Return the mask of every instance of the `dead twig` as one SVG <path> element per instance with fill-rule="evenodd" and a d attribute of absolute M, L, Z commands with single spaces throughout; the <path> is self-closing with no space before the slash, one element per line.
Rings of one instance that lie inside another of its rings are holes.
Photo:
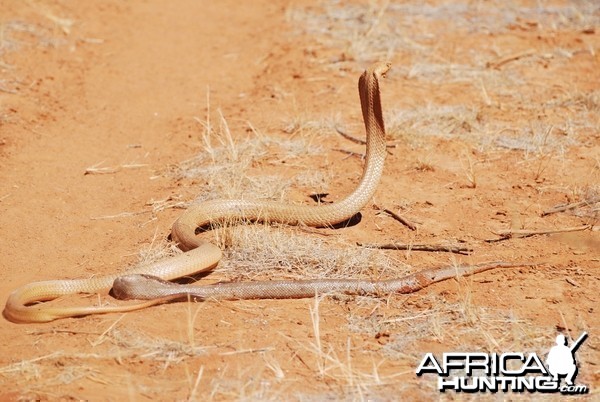
<path fill-rule="evenodd" d="M 339 148 L 335 148 L 332 150 L 344 153 L 348 155 L 344 160 L 350 157 L 357 157 L 364 161 L 365 157 L 365 154 L 355 152 L 346 150 Z"/>
<path fill-rule="evenodd" d="M 82 334 L 85 335 L 101 335 L 101 333 L 93 331 L 82 331 L 76 330 L 60 329 L 56 329 L 50 328 L 52 329 L 41 329 L 29 331 L 25 332 L 29 335 L 35 335 L 56 334 L 63 333 L 67 334 L 78 335 Z"/>
<path fill-rule="evenodd" d="M 343 131 L 337 127 L 335 129 L 337 133 L 344 137 L 345 138 L 355 143 L 363 145 L 366 145 L 366 141 L 355 137 L 348 134 Z M 395 148 L 398 146 L 395 144 L 386 144 L 387 149 L 388 148 Z"/>
<path fill-rule="evenodd" d="M 473 252 L 473 248 L 464 246 L 433 244 L 417 244 L 395 243 L 385 243 L 381 244 L 373 243 L 369 243 L 365 244 L 361 243 L 357 243 L 358 246 L 369 248 L 397 250 L 423 251 L 432 252 L 449 252 L 458 254 L 467 255 Z"/>
<path fill-rule="evenodd" d="M 499 69 L 502 66 L 511 62 L 518 60 L 522 58 L 529 57 L 535 55 L 535 50 L 531 49 L 529 50 L 512 54 L 498 59 L 494 61 L 487 62 L 486 66 L 489 68 Z"/>
<path fill-rule="evenodd" d="M 393 218 L 404 225 L 408 227 L 409 229 L 414 231 L 417 230 L 417 226 L 400 215 L 387 208 L 381 207 L 377 205 L 374 205 L 374 208 L 380 211 L 382 211 L 388 214 Z"/>
<path fill-rule="evenodd" d="M 577 287 L 581 287 L 581 285 L 579 283 L 568 277 L 567 278 L 566 276 L 565 281 L 573 286 Z"/>
<path fill-rule="evenodd" d="M 548 210 L 544 211 L 541 215 L 543 217 L 554 213 L 563 212 L 569 210 L 575 209 L 580 207 L 587 206 L 600 202 L 600 196 L 598 197 L 594 197 L 582 201 L 571 203 L 558 205 Z"/>
<path fill-rule="evenodd" d="M 554 229 L 550 229 L 530 230 L 524 229 L 518 230 L 512 229 L 496 231 L 491 231 L 497 235 L 501 237 L 497 239 L 488 239 L 484 241 L 488 242 L 494 242 L 506 240 L 512 238 L 524 238 L 533 236 L 538 235 L 544 235 L 562 233 L 568 232 L 581 231 L 590 229 L 590 231 L 593 227 L 593 225 L 586 225 L 573 227 Z"/>

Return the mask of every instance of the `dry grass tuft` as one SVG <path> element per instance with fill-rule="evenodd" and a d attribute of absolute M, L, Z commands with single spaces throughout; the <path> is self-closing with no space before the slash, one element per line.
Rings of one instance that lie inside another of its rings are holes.
<path fill-rule="evenodd" d="M 298 348 L 308 353 L 311 364 L 319 381 L 325 382 L 335 389 L 335 399 L 349 399 L 353 400 L 378 399 L 382 397 L 378 390 L 382 387 L 393 384 L 397 386 L 398 378 L 408 372 L 395 372 L 391 374 L 384 374 L 379 371 L 385 359 L 381 357 L 373 359 L 371 363 L 365 365 L 362 356 L 357 359 L 363 361 L 356 364 L 354 360 L 361 349 L 353 346 L 351 337 L 346 337 L 344 348 L 335 347 L 324 339 L 321 330 L 321 320 L 320 305 L 323 297 L 315 297 L 313 304 L 309 310 L 312 326 L 312 341 L 300 342 L 283 335 L 288 341 L 296 343 Z M 301 400 L 322 400 L 330 395 L 321 393 L 313 395 L 303 395 Z"/>
<path fill-rule="evenodd" d="M 158 236 L 158 232 L 156 230 L 154 236 L 150 244 L 142 246 L 138 253 L 138 265 L 144 265 L 149 264 L 163 258 L 174 256 L 182 252 L 173 242 L 168 242 L 162 237 Z"/>
<path fill-rule="evenodd" d="M 173 364 L 179 364 L 185 359 L 207 355 L 215 347 L 205 346 L 196 346 L 187 342 L 176 341 L 169 339 L 149 336 L 138 331 L 131 331 L 120 329 L 112 329 L 106 336 L 108 342 L 115 346 L 113 350 L 117 362 L 123 363 L 123 359 L 129 359 L 133 358 L 160 362 L 164 364 L 163 369 Z"/>
<path fill-rule="evenodd" d="M 264 174 L 264 166 L 285 164 L 294 167 L 294 161 L 321 153 L 322 149 L 313 143 L 313 138 L 316 134 L 316 128 L 306 125 L 294 131 L 295 134 L 301 132 L 307 135 L 296 135 L 287 138 L 278 136 L 264 136 L 249 123 L 253 136 L 239 141 L 235 141 L 225 118 L 219 111 L 219 125 L 214 126 L 207 117 L 206 121 L 199 121 L 203 129 L 201 140 L 204 149 L 198 155 L 170 168 L 168 174 L 178 179 L 201 179 L 198 188 L 200 195 L 194 202 L 200 202 L 212 199 L 228 199 L 247 198 L 249 194 L 255 199 L 282 199 L 292 185 L 304 185 L 323 180 L 323 175 L 307 173 L 305 169 L 296 179 L 285 177 L 278 173 L 272 174 Z M 263 168 L 259 175 L 251 173 L 258 168 Z"/>
<path fill-rule="evenodd" d="M 530 155 L 542 156 L 551 154 L 564 155 L 568 147 L 579 144 L 575 136 L 572 131 L 566 131 L 570 129 L 538 122 L 533 122 L 527 127 L 520 129 L 512 136 L 506 135 L 506 131 L 503 132 L 494 139 L 495 145 L 504 148 L 523 151 L 526 159 Z"/>
<path fill-rule="evenodd" d="M 288 134 L 292 135 L 293 138 L 298 135 L 311 138 L 318 136 L 335 133 L 336 127 L 342 126 L 342 116 L 338 113 L 330 116 L 317 119 L 312 118 L 301 113 L 298 113 L 285 121 L 283 131 Z"/>
<path fill-rule="evenodd" d="M 480 124 L 481 118 L 478 110 L 469 108 L 462 105 L 452 106 L 444 106 L 430 104 L 420 109 L 404 110 L 398 109 L 387 112 L 385 118 L 388 135 L 392 138 L 403 138 L 412 142 L 417 141 L 423 141 L 423 137 L 432 137 L 450 138 L 474 136 L 480 131 Z"/>
<path fill-rule="evenodd" d="M 587 93 L 581 92 L 577 92 L 570 94 L 565 98 L 559 101 L 558 103 L 562 106 L 569 107 L 576 107 L 581 108 L 585 111 L 590 112 L 600 112 L 600 91 L 593 91 Z M 558 102 L 553 102 L 555 104 Z"/>
<path fill-rule="evenodd" d="M 250 280 L 265 276 L 280 279 L 354 278 L 367 277 L 398 277 L 406 274 L 408 266 L 386 255 L 384 251 L 357 247 L 337 239 L 317 237 L 298 232 L 302 229 L 273 227 L 262 225 L 238 225 L 225 229 L 230 233 L 226 236 L 234 246 L 225 249 L 225 257 L 216 271 L 232 278 Z"/>

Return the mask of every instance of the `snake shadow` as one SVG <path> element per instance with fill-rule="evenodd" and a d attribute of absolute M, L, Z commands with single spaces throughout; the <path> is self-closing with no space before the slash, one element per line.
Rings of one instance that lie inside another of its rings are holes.
<path fill-rule="evenodd" d="M 362 221 L 362 213 L 358 212 L 350 218 L 333 225 L 328 225 L 318 227 L 320 228 L 341 229 L 354 226 L 358 224 Z M 324 199 L 330 194 L 328 193 L 316 193 L 308 195 L 312 200 L 319 204 L 332 204 L 335 202 L 328 201 Z"/>

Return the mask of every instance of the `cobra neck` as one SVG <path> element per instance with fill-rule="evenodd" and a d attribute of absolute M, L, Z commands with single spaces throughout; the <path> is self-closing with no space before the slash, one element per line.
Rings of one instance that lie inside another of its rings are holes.
<path fill-rule="evenodd" d="M 358 86 L 361 103 L 361 107 L 367 137 L 365 164 L 360 182 L 353 192 L 338 203 L 334 204 L 339 211 L 354 211 L 351 216 L 347 216 L 340 220 L 348 219 L 366 205 L 373 196 L 382 175 L 386 154 L 385 129 L 382 111 L 379 87 L 378 77 L 375 72 L 368 70 L 360 76 Z"/>

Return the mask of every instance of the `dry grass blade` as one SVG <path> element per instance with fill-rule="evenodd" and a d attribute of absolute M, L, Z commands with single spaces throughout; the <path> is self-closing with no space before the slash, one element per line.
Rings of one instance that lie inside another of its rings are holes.
<path fill-rule="evenodd" d="M 135 216 L 147 213 L 151 213 L 151 211 L 137 211 L 135 212 L 123 212 L 116 214 L 113 215 L 95 216 L 90 217 L 91 220 L 99 220 L 116 219 L 120 218 L 127 217 Z"/>
<path fill-rule="evenodd" d="M 531 49 L 526 51 L 520 52 L 506 56 L 500 58 L 496 60 L 488 62 L 486 65 L 489 68 L 498 69 L 506 64 L 523 58 L 528 57 L 535 55 L 535 50 Z"/>
<path fill-rule="evenodd" d="M 85 169 L 84 175 L 103 174 L 113 174 L 118 172 L 124 169 L 136 169 L 148 166 L 147 164 L 123 164 L 116 167 L 99 167 L 105 162 L 103 161 Z"/>

